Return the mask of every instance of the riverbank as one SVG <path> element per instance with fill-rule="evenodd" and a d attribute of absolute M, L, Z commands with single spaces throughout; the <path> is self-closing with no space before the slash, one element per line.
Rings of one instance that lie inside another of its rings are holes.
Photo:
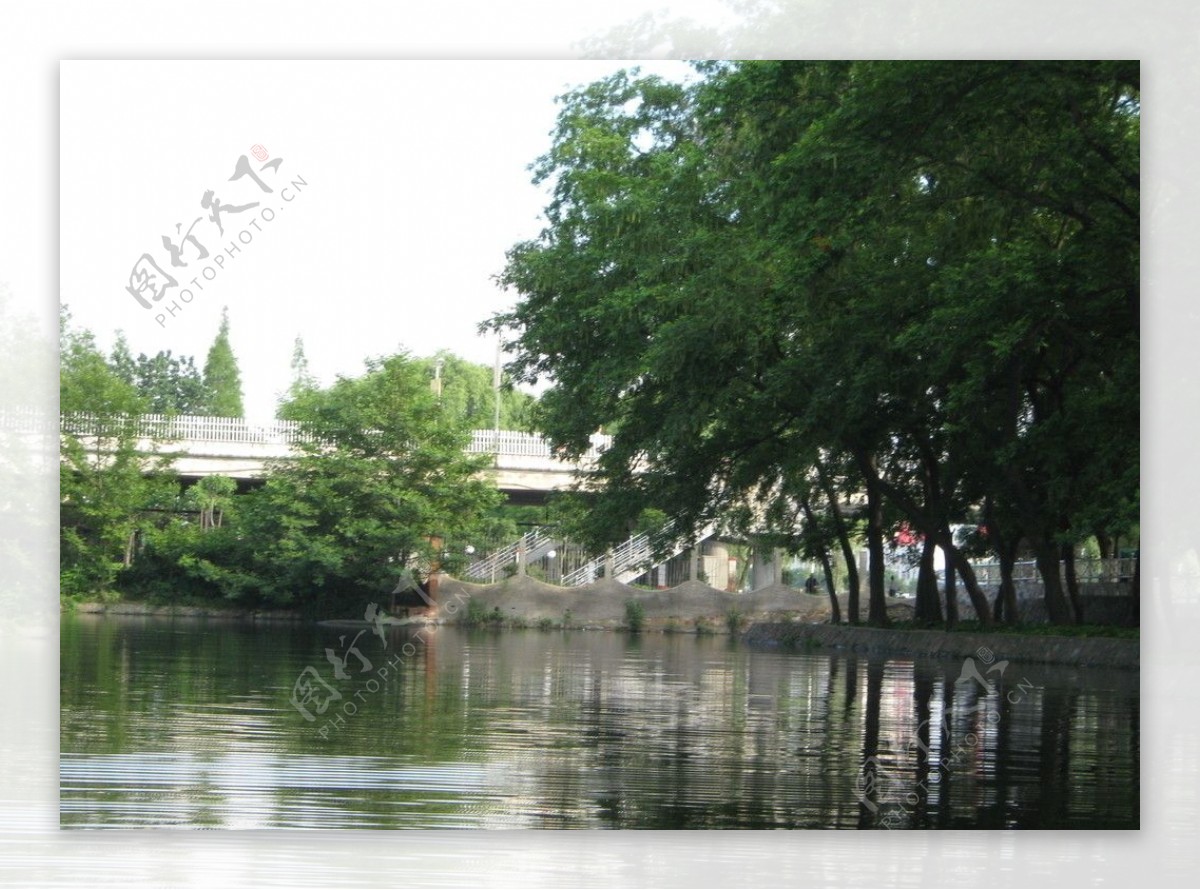
<path fill-rule="evenodd" d="M 749 593 L 728 593 L 693 580 L 665 590 L 647 590 L 604 579 L 579 588 L 561 588 L 525 576 L 517 576 L 486 586 L 443 577 L 437 592 L 438 609 L 418 611 L 404 623 L 463 624 L 476 623 L 502 627 L 528 627 L 597 630 L 627 630 L 633 611 L 642 632 L 736 635 L 752 646 L 793 648 L 816 647 L 874 654 L 943 658 L 969 658 L 985 647 L 999 658 L 1028 662 L 1139 669 L 1140 645 L 1138 640 L 989 631 L 954 631 L 832 625 L 829 598 L 777 585 Z M 142 602 L 63 604 L 64 611 L 121 616 L 210 618 L 226 620 L 304 622 L 315 620 L 293 611 L 238 608 L 218 604 L 186 605 L 154 605 Z M 905 602 L 889 602 L 889 618 L 899 623 L 912 618 L 912 606 Z M 328 625 L 368 626 L 355 615 L 323 622 Z M 843 616 L 848 607 L 840 597 Z"/>
<path fill-rule="evenodd" d="M 197 617 L 255 621 L 276 621 L 299 622 L 308 620 L 295 611 L 258 609 L 226 606 L 215 604 L 193 605 L 158 605 L 137 601 L 121 601 L 110 603 L 94 602 L 60 603 L 60 611 L 70 613 L 154 617 Z"/>
<path fill-rule="evenodd" d="M 843 650 L 867 654 L 906 655 L 935 658 L 963 658 L 976 656 L 982 648 L 990 651 L 997 660 L 1138 670 L 1140 666 L 1140 641 L 1098 637 L 1070 637 L 1045 634 L 1025 635 L 1008 632 L 972 632 L 839 626 L 785 622 L 758 622 L 742 637 L 749 645 L 790 648 L 813 648 Z"/>

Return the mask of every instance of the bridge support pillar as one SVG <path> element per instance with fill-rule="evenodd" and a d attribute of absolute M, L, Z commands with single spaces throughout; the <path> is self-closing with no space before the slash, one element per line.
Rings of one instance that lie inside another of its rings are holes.
<path fill-rule="evenodd" d="M 689 581 L 700 581 L 701 566 L 702 542 L 697 542 L 691 547 L 690 556 Z"/>
<path fill-rule="evenodd" d="M 612 550 L 608 550 L 605 555 L 604 566 L 605 579 L 612 579 L 614 575 L 614 555 Z"/>
<path fill-rule="evenodd" d="M 518 545 L 517 552 L 517 572 L 518 576 L 525 576 L 527 573 L 527 557 L 525 548 L 523 543 Z"/>
<path fill-rule="evenodd" d="M 782 550 L 778 548 L 755 548 L 751 577 L 751 589 L 756 590 L 782 583 Z"/>

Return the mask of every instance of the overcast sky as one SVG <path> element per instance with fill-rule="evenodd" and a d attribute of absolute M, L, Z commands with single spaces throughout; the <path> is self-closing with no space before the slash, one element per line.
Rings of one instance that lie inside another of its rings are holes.
<path fill-rule="evenodd" d="M 416 61 L 198 62 L 64 61 L 61 78 L 61 294 L 78 325 L 92 330 L 106 351 L 120 328 L 135 354 L 167 349 L 203 360 L 227 305 L 249 416 L 271 417 L 278 394 L 287 388 L 294 337 L 303 337 L 311 369 L 322 382 L 361 372 L 364 358 L 407 349 L 420 356 L 445 348 L 479 363 L 493 362 L 496 340 L 477 335 L 477 324 L 514 301 L 493 284 L 509 246 L 539 233 L 546 191 L 531 184 L 528 165 L 548 148 L 558 94 L 638 62 L 590 61 Z M 173 279 L 173 286 L 139 287 L 147 309 L 128 290 L 135 267 Z M 665 76 L 688 77 L 692 69 L 680 62 L 651 62 L 641 67 Z M 247 174 L 229 182 L 242 155 L 262 186 Z M 220 230 L 203 198 L 211 190 L 220 207 Z M 181 248 L 176 267 L 162 236 Z"/>

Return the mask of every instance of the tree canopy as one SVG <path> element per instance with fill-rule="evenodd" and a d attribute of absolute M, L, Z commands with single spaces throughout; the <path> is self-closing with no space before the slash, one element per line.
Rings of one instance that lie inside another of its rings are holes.
<path fill-rule="evenodd" d="M 870 619 L 884 622 L 882 550 L 888 530 L 901 520 L 943 548 L 985 623 L 992 616 L 951 528 L 962 521 L 985 523 L 990 542 L 1011 566 L 1011 540 L 1026 540 L 1038 555 L 1051 620 L 1080 618 L 1058 583 L 1061 548 L 1090 535 L 1121 532 L 1136 523 L 1138 443 L 1139 70 L 1128 62 L 750 62 L 702 64 L 702 79 L 687 87 L 623 72 L 564 96 L 551 148 L 535 165 L 535 181 L 553 187 L 541 236 L 513 246 L 500 281 L 520 294 L 515 309 L 492 318 L 488 326 L 514 332 L 510 370 L 518 381 L 554 380 L 541 402 L 539 422 L 555 442 L 579 453 L 599 425 L 615 424 L 616 440 L 600 463 L 606 485 L 589 520 L 598 536 L 618 537 L 630 517 L 653 505 L 691 526 L 728 516 L 811 548 L 785 518 L 850 497 L 871 551 Z"/>

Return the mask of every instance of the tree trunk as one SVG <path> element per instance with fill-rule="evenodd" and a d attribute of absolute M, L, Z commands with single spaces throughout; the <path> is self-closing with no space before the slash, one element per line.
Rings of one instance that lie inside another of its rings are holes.
<path fill-rule="evenodd" d="M 1113 542 L 1111 538 L 1103 532 L 1097 532 L 1093 535 L 1096 539 L 1099 551 L 1099 559 L 1106 560 L 1112 558 L 1115 554 L 1112 546 Z"/>
<path fill-rule="evenodd" d="M 937 624 L 943 622 L 943 616 L 937 588 L 934 560 L 936 545 L 932 536 L 926 534 L 922 543 L 921 561 L 919 567 L 914 618 L 918 623 L 928 625 Z"/>
<path fill-rule="evenodd" d="M 868 504 L 867 509 L 868 518 L 867 537 L 869 555 L 868 578 L 869 603 L 868 622 L 874 626 L 887 626 L 889 622 L 886 607 L 883 538 L 883 500 L 876 470 L 874 456 L 860 453 L 858 457 L 866 484 Z"/>
<path fill-rule="evenodd" d="M 1049 622 L 1058 625 L 1070 624 L 1072 619 L 1070 608 L 1063 590 L 1059 569 L 1059 549 L 1048 536 L 1042 535 L 1034 542 L 1036 563 L 1043 582 L 1044 598 Z"/>
<path fill-rule="evenodd" d="M 945 566 L 944 589 L 946 605 L 946 621 L 948 629 L 956 626 L 959 620 L 958 613 L 957 594 L 955 578 L 955 569 L 953 560 L 945 553 Z"/>
<path fill-rule="evenodd" d="M 860 579 L 855 556 L 845 521 L 837 501 L 836 494 L 822 471 L 820 475 L 822 487 L 828 499 L 836 533 L 847 568 L 848 578 L 848 621 L 852 626 L 860 623 L 859 601 L 860 597 Z"/>
<path fill-rule="evenodd" d="M 841 623 L 840 605 L 837 599 L 837 594 L 831 561 L 824 544 L 812 547 L 818 552 L 818 558 L 824 574 L 831 605 L 831 622 L 836 625 Z M 802 495 L 799 500 L 805 517 L 805 531 L 816 528 L 816 520 L 808 498 Z M 818 538 L 814 535 L 810 540 L 815 545 Z"/>
<path fill-rule="evenodd" d="M 970 598 L 980 624 L 984 627 L 990 627 L 992 623 L 992 615 L 985 595 L 979 586 L 973 568 L 967 559 L 958 548 L 951 546 L 951 556 Z"/>
<path fill-rule="evenodd" d="M 1066 579 L 1066 588 L 1072 610 L 1074 614 L 1074 623 L 1080 625 L 1084 623 L 1084 619 L 1075 563 L 1074 545 L 1066 542 L 1062 547 L 1062 556 Z"/>
<path fill-rule="evenodd" d="M 1017 547 L 1014 543 L 1005 542 L 997 545 L 996 550 L 1000 567 L 1001 580 L 997 596 L 995 621 L 1010 624 L 1016 624 L 1020 620 L 1016 598 L 1015 582 L 1013 577 Z"/>
<path fill-rule="evenodd" d="M 841 615 L 831 562 L 827 553 L 823 549 L 818 557 L 825 577 L 831 608 L 831 624 L 841 624 Z"/>

